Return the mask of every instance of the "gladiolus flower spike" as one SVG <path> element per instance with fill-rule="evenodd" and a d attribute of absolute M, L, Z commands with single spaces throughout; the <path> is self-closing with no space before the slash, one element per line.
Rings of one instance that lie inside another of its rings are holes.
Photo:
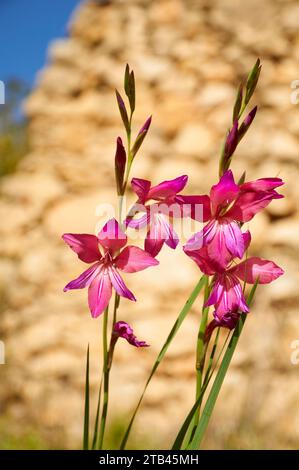
<path fill-rule="evenodd" d="M 185 253 L 196 262 L 202 272 L 209 276 L 214 276 L 210 295 L 206 302 L 205 307 L 215 305 L 213 327 L 222 326 L 232 329 L 236 326 L 240 313 L 248 313 L 249 309 L 245 299 L 242 286 L 240 281 L 250 284 L 265 284 L 273 281 L 283 274 L 283 270 L 273 262 L 257 257 L 251 257 L 237 264 L 235 258 L 242 259 L 251 242 L 251 236 L 249 230 L 243 233 L 241 229 L 242 223 L 247 222 L 273 200 L 284 196 L 277 193 L 275 189 L 283 184 L 282 180 L 278 178 L 266 178 L 238 185 L 234 183 L 233 173 L 229 170 L 221 178 L 219 182 L 210 189 L 210 220 L 201 232 L 194 234 L 184 247 Z"/>

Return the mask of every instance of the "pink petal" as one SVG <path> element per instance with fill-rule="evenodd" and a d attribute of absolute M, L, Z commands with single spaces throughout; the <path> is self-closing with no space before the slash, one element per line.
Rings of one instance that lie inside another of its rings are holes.
<path fill-rule="evenodd" d="M 151 188 L 148 194 L 148 199 L 160 200 L 169 197 L 174 196 L 178 193 L 183 190 L 187 183 L 188 179 L 188 175 L 184 175 L 179 177 L 172 180 L 168 180 L 161 183 Z"/>
<path fill-rule="evenodd" d="M 214 319 L 210 325 L 211 325 L 210 329 L 217 327 L 223 327 L 227 328 L 231 330 L 235 328 L 240 318 L 240 313 L 238 312 L 226 312 L 220 316 L 219 311 L 213 311 Z M 211 324 L 214 322 L 215 322 L 215 324 Z"/>
<path fill-rule="evenodd" d="M 256 214 L 269 205 L 272 200 L 284 197 L 273 190 L 268 192 L 241 192 L 238 197 L 231 209 L 227 212 L 227 216 L 239 221 L 243 222 L 247 222 L 251 220 L 254 216 Z"/>
<path fill-rule="evenodd" d="M 149 253 L 154 257 L 157 256 L 161 249 L 165 241 L 165 240 L 162 233 L 161 228 L 159 223 L 153 222 L 151 225 L 146 237 L 144 246 L 145 250 Z"/>
<path fill-rule="evenodd" d="M 205 306 L 209 306 L 214 305 L 221 300 L 224 290 L 224 286 L 222 282 L 218 279 L 215 283 L 210 294 L 210 295 L 205 304 Z"/>
<path fill-rule="evenodd" d="M 228 250 L 232 255 L 241 258 L 243 257 L 245 250 L 243 235 L 240 227 L 237 222 L 226 220 L 221 224 L 225 240 L 225 243 Z"/>
<path fill-rule="evenodd" d="M 207 246 L 207 254 L 217 265 L 221 266 L 222 270 L 225 269 L 228 264 L 232 259 L 236 255 L 230 251 L 228 247 L 229 243 L 227 244 L 226 240 L 227 234 L 226 222 L 223 223 L 216 220 L 213 220 L 205 226 L 202 232 L 204 246 Z"/>
<path fill-rule="evenodd" d="M 205 305 L 215 305 L 216 314 L 218 318 L 229 312 L 248 312 L 249 310 L 245 300 L 241 284 L 240 283 L 236 276 L 229 274 L 223 274 L 218 276 L 217 280 L 210 296 Z"/>
<path fill-rule="evenodd" d="M 78 256 L 81 260 L 87 263 L 91 263 L 100 259 L 101 255 L 99 251 L 98 243 L 98 239 L 95 235 L 85 234 L 73 234 L 67 233 L 62 236 L 63 239 Z"/>
<path fill-rule="evenodd" d="M 202 231 L 194 233 L 190 239 L 189 239 L 184 247 L 184 251 L 193 251 L 200 250 L 203 246 L 203 231 Z"/>
<path fill-rule="evenodd" d="M 136 229 L 141 229 L 145 227 L 147 225 L 149 218 L 148 214 L 144 214 L 144 215 L 140 217 L 137 219 L 131 218 L 127 218 L 125 222 L 126 226 Z"/>
<path fill-rule="evenodd" d="M 177 246 L 179 242 L 179 238 L 174 229 L 168 222 L 165 217 L 161 216 L 159 217 L 162 228 L 164 235 L 165 242 L 170 248 L 175 249 Z"/>
<path fill-rule="evenodd" d="M 205 195 L 191 196 L 178 195 L 175 197 L 175 201 L 182 205 L 184 210 L 184 215 L 190 216 L 191 218 L 200 222 L 204 222 L 208 221 L 211 217 L 210 200 L 209 196 Z"/>
<path fill-rule="evenodd" d="M 233 174 L 231 170 L 227 170 L 223 175 L 218 183 L 211 188 L 210 197 L 212 209 L 213 214 L 217 214 L 221 208 L 225 207 L 233 201 L 237 196 L 239 192 L 239 188 L 237 184 L 235 184 Z"/>
<path fill-rule="evenodd" d="M 88 296 L 89 306 L 91 313 L 94 318 L 98 317 L 105 309 L 108 305 L 112 294 L 112 288 L 110 279 L 107 270 L 102 270 L 98 276 L 92 282 L 89 287 Z"/>
<path fill-rule="evenodd" d="M 249 231 L 247 229 L 247 231 L 243 233 L 244 248 L 244 252 L 246 252 L 248 249 L 251 242 L 251 235 Z"/>
<path fill-rule="evenodd" d="M 148 198 L 148 192 L 150 188 L 151 184 L 151 182 L 147 180 L 137 178 L 133 178 L 131 181 L 131 185 L 133 190 L 136 194 L 138 197 L 138 201 L 143 204 L 145 203 Z"/>
<path fill-rule="evenodd" d="M 247 182 L 240 185 L 240 190 L 245 192 L 250 191 L 260 192 L 261 191 L 267 191 L 272 190 L 284 184 L 284 182 L 279 178 L 263 178 L 251 182 Z"/>
<path fill-rule="evenodd" d="M 118 222 L 114 219 L 110 219 L 104 226 L 98 235 L 98 240 L 102 247 L 113 255 L 117 251 L 124 247 L 127 242 L 127 237 L 125 233 L 120 229 Z"/>
<path fill-rule="evenodd" d="M 159 253 L 164 243 L 165 242 L 170 248 L 175 249 L 179 241 L 178 237 L 172 226 L 169 223 L 167 219 L 164 214 L 154 212 L 151 216 L 150 230 L 148 231 L 147 236 L 145 240 L 145 250 L 147 251 L 154 257 Z"/>
<path fill-rule="evenodd" d="M 136 299 L 132 292 L 128 289 L 118 271 L 112 266 L 111 265 L 108 269 L 110 279 L 113 286 L 117 293 L 121 296 L 130 299 L 128 300 L 136 301 Z"/>
<path fill-rule="evenodd" d="M 278 266 L 274 262 L 257 257 L 252 257 L 240 263 L 234 267 L 230 270 L 234 275 L 250 284 L 254 284 L 258 278 L 260 284 L 266 284 L 271 282 L 281 276 L 285 272 Z"/>
<path fill-rule="evenodd" d="M 131 273 L 140 271 L 145 269 L 151 266 L 158 265 L 159 261 L 154 258 L 147 252 L 138 247 L 134 246 L 128 246 L 124 248 L 114 261 L 115 266 L 125 272 Z"/>
<path fill-rule="evenodd" d="M 97 275 L 99 272 L 101 268 L 101 263 L 97 262 L 82 273 L 79 277 L 74 280 L 70 281 L 64 288 L 63 290 L 66 291 L 72 289 L 81 289 L 86 287 L 90 285 L 93 280 Z"/>
<path fill-rule="evenodd" d="M 209 257 L 208 252 L 207 245 L 201 248 L 196 250 L 188 250 L 188 245 L 189 241 L 183 248 L 184 252 L 195 262 L 203 273 L 207 275 L 212 275 L 218 272 L 222 272 L 223 268 L 215 261 Z"/>

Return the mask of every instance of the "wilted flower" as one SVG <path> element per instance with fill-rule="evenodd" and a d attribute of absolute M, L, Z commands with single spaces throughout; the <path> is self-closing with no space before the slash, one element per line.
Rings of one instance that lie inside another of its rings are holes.
<path fill-rule="evenodd" d="M 133 294 L 126 286 L 118 270 L 129 273 L 140 271 L 149 267 L 160 263 L 145 251 L 135 246 L 128 246 L 124 248 L 127 242 L 127 236 L 120 228 L 118 223 L 115 219 L 111 219 L 105 225 L 97 236 L 88 234 L 64 234 L 62 238 L 78 256 L 84 263 L 94 263 L 76 279 L 67 284 L 64 289 L 65 291 L 73 289 L 89 288 L 88 297 L 90 310 L 93 317 L 98 317 L 105 309 L 108 305 L 112 294 L 112 287 L 121 296 L 133 301 L 136 300 Z"/>
<path fill-rule="evenodd" d="M 116 341 L 119 337 L 126 339 L 130 344 L 136 347 L 149 347 L 149 345 L 144 341 L 139 341 L 134 334 L 133 330 L 129 324 L 123 321 L 119 321 L 113 325 L 113 337 L 112 341 Z"/>

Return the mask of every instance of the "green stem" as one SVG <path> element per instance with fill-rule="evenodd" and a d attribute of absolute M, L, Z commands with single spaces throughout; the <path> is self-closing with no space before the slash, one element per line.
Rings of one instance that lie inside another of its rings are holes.
<path fill-rule="evenodd" d="M 211 353 L 208 364 L 205 374 L 204 379 L 204 384 L 209 376 L 213 363 L 213 359 L 214 359 L 218 344 L 219 337 L 220 331 L 220 327 L 218 327 L 217 330 L 214 342 L 212 348 Z"/>
<path fill-rule="evenodd" d="M 209 307 L 202 307 L 202 314 L 197 340 L 196 363 L 196 400 L 198 399 L 201 393 L 202 382 L 206 351 L 206 344 L 204 338 L 206 328 L 208 319 Z M 204 305 L 209 297 L 210 290 L 209 281 L 207 277 L 205 286 L 204 297 Z M 194 418 L 194 426 L 196 427 L 198 423 L 200 414 L 200 406 L 199 406 Z"/>
<path fill-rule="evenodd" d="M 84 417 L 83 440 L 83 450 L 88 450 L 89 448 L 89 344 L 87 350 L 86 368 L 85 389 L 85 398 Z"/>
<path fill-rule="evenodd" d="M 199 448 L 207 427 L 217 399 L 236 347 L 244 325 L 247 315 L 246 313 L 243 313 L 238 322 L 228 345 L 217 373 L 212 387 L 208 397 L 198 425 L 196 429 L 192 440 L 186 449 L 191 450 L 195 450 Z M 247 301 L 247 305 L 250 306 L 254 296 L 258 283 L 258 279 L 257 279 L 249 294 Z"/>
<path fill-rule="evenodd" d="M 151 381 L 155 373 L 163 359 L 171 343 L 178 331 L 180 327 L 205 284 L 206 278 L 204 274 L 195 287 L 185 304 L 177 318 L 165 342 L 160 351 L 152 368 L 149 376 L 144 387 L 143 391 L 137 404 L 135 408 L 127 429 L 124 435 L 120 446 L 120 450 L 124 450 L 126 446 L 133 425 L 137 414 L 143 400 L 144 396 Z"/>
<path fill-rule="evenodd" d="M 104 311 L 103 328 L 103 405 L 101 419 L 100 424 L 99 441 L 98 446 L 99 450 L 102 450 L 105 431 L 107 414 L 108 407 L 109 393 L 109 375 L 110 369 L 108 365 L 108 345 L 107 340 L 108 318 L 108 307 Z"/>

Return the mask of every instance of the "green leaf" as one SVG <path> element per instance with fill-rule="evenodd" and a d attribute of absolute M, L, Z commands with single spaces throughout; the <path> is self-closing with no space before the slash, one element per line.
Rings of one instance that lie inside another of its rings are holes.
<path fill-rule="evenodd" d="M 130 73 L 130 69 L 128 64 L 126 64 L 124 79 L 124 89 L 127 96 L 128 96 L 129 89 Z"/>
<path fill-rule="evenodd" d="M 130 133 L 130 125 L 128 116 L 125 104 L 120 94 L 117 90 L 115 90 L 117 101 L 121 117 L 127 133 Z"/>
<path fill-rule="evenodd" d="M 200 394 L 197 399 L 191 410 L 187 416 L 179 432 L 173 445 L 172 450 L 177 450 L 181 449 L 185 442 L 189 443 L 192 438 L 193 438 L 196 428 L 193 427 L 193 422 L 196 415 L 198 409 L 201 405 L 205 392 L 210 382 L 213 372 L 210 373 L 212 366 L 213 359 L 215 354 L 219 335 L 220 327 L 218 329 L 216 337 L 210 359 L 211 365 L 210 363 L 207 371 L 205 375 L 204 382 Z M 222 351 L 221 351 L 217 359 L 215 367 L 216 367 L 219 358 L 221 357 Z M 226 343 L 224 343 L 223 348 L 224 348 Z"/>
<path fill-rule="evenodd" d="M 227 348 L 218 371 L 204 408 L 193 438 L 187 449 L 194 450 L 198 449 L 200 445 L 207 427 L 217 399 L 225 377 L 238 342 L 240 336 L 246 320 L 247 314 L 243 313 L 235 329 Z M 258 284 L 258 279 L 257 279 L 248 297 L 247 302 L 248 306 L 251 304 Z"/>
<path fill-rule="evenodd" d="M 195 287 L 184 306 L 177 318 L 162 348 L 159 353 L 148 378 L 143 391 L 135 409 L 132 416 L 127 429 L 125 433 L 120 446 L 120 450 L 124 450 L 129 437 L 130 433 L 132 427 L 136 416 L 141 404 L 146 391 L 151 380 L 164 357 L 171 343 L 179 329 L 194 303 L 199 294 L 206 282 L 206 277 L 205 275 L 201 277 L 198 283 Z"/>
<path fill-rule="evenodd" d="M 244 184 L 246 177 L 246 171 L 244 171 L 239 179 L 237 184 L 240 185 Z"/>
<path fill-rule="evenodd" d="M 98 398 L 97 408 L 95 422 L 94 428 L 94 432 L 92 444 L 92 449 L 93 451 L 96 447 L 97 440 L 98 436 L 98 432 L 99 416 L 101 400 L 102 384 L 102 380 L 101 380 L 99 389 Z"/>
<path fill-rule="evenodd" d="M 237 121 L 239 118 L 239 114 L 241 109 L 243 98 L 243 84 L 240 84 L 237 94 L 236 99 L 233 110 L 233 115 L 232 122 L 234 123 L 236 119 Z"/>
<path fill-rule="evenodd" d="M 134 158 L 142 144 L 146 135 L 148 131 L 146 129 L 139 134 L 138 135 L 135 141 L 131 152 L 132 158 Z"/>
<path fill-rule="evenodd" d="M 176 438 L 171 450 L 180 450 L 182 446 L 184 440 L 189 428 L 193 421 L 198 408 L 201 404 L 202 399 L 204 394 L 207 387 L 207 385 L 205 385 L 201 390 L 200 394 L 197 399 L 195 403 L 187 416 Z"/>
<path fill-rule="evenodd" d="M 249 102 L 255 90 L 259 77 L 261 69 L 260 60 L 258 58 L 253 68 L 249 74 L 247 80 L 246 85 L 246 89 L 245 100 L 244 100 L 246 107 Z"/>
<path fill-rule="evenodd" d="M 89 446 L 89 344 L 87 349 L 86 370 L 85 391 L 85 399 L 84 418 L 84 422 L 83 441 L 83 448 L 84 450 L 88 450 Z"/>

